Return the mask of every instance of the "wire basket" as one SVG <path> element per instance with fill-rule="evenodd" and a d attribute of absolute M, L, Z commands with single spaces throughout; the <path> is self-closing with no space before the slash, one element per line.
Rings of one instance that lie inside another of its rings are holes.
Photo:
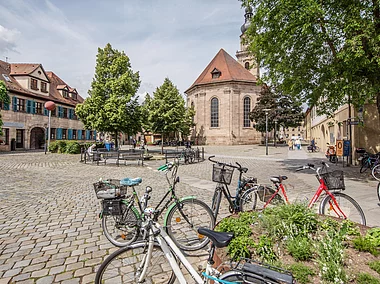
<path fill-rule="evenodd" d="M 121 199 L 104 199 L 102 202 L 102 206 L 103 210 L 102 214 L 106 216 L 110 216 L 121 215 L 122 213 L 121 203 Z"/>
<path fill-rule="evenodd" d="M 344 175 L 343 171 L 337 170 L 336 171 L 320 174 L 320 176 L 324 181 L 329 190 L 335 190 L 339 189 L 344 190 L 345 188 L 344 179 Z"/>
<path fill-rule="evenodd" d="M 107 179 L 109 180 L 104 180 L 97 182 L 93 184 L 96 195 L 98 199 L 110 199 L 118 197 L 124 197 L 127 193 L 127 189 L 128 187 L 124 185 L 120 185 L 120 180 L 114 179 Z"/>
<path fill-rule="evenodd" d="M 229 185 L 231 182 L 234 170 L 233 168 L 226 167 L 226 165 L 213 164 L 213 174 L 212 178 L 213 182 L 215 182 Z"/>

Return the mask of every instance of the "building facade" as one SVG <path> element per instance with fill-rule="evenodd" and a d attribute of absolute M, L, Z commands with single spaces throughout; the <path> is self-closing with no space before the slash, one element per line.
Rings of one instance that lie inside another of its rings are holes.
<path fill-rule="evenodd" d="M 11 103 L 0 103 L 0 107 L 3 124 L 3 136 L 0 136 L 0 151 L 39 149 L 43 149 L 47 138 L 48 118 L 49 111 L 44 106 L 47 101 L 51 101 L 55 103 L 56 107 L 51 113 L 51 140 L 69 140 L 94 141 L 96 133 L 93 131 L 85 130 L 83 123 L 78 120 L 75 113 L 75 105 L 84 101 L 78 93 L 76 89 L 69 86 L 53 72 L 46 72 L 41 64 L 8 63 L 0 60 L 0 78 L 6 85 Z"/>
<path fill-rule="evenodd" d="M 257 103 L 257 99 L 260 94 L 261 87 L 257 85 L 259 70 L 257 65 L 254 59 L 247 50 L 244 40 L 244 32 L 247 30 L 252 12 L 250 9 L 246 9 L 245 18 L 245 22 L 241 28 L 240 45 L 241 50 L 236 53 L 237 61 L 222 49 L 215 56 L 196 80 L 185 92 L 187 96 L 187 106 L 195 109 L 196 113 L 194 119 L 195 126 L 192 131 L 190 139 L 199 144 L 220 145 L 249 144 L 260 143 L 262 135 L 253 128 L 253 124 L 249 118 L 249 114 Z"/>

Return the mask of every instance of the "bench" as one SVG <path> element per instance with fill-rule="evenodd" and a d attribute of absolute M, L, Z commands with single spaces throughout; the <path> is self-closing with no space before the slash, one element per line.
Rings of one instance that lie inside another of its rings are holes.
<path fill-rule="evenodd" d="M 120 161 L 124 161 L 124 165 L 126 165 L 127 161 L 132 161 L 132 160 L 136 161 L 137 159 L 139 165 L 141 160 L 141 164 L 143 167 L 144 157 L 144 151 L 142 150 L 131 149 L 127 150 L 119 150 L 118 165 L 120 164 Z"/>

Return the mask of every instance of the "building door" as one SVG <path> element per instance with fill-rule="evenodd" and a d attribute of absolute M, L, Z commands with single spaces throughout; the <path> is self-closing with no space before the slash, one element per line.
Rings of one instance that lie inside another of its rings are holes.
<path fill-rule="evenodd" d="M 22 129 L 16 129 L 16 148 L 24 148 L 24 130 Z"/>
<path fill-rule="evenodd" d="M 36 127 L 32 129 L 30 136 L 30 149 L 43 149 L 45 141 L 44 140 L 44 132 L 43 128 L 37 127 Z"/>

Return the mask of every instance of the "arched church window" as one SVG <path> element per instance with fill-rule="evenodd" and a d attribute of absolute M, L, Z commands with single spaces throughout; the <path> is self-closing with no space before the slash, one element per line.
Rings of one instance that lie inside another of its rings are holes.
<path fill-rule="evenodd" d="M 195 109 L 194 102 L 191 102 L 191 109 L 195 110 L 193 109 Z M 194 114 L 192 117 L 192 123 L 194 123 Z"/>
<path fill-rule="evenodd" d="M 249 62 L 246 62 L 245 65 L 245 69 L 249 70 L 250 69 Z"/>
<path fill-rule="evenodd" d="M 218 104 L 219 106 L 218 100 L 217 98 L 213 98 L 211 101 L 211 127 L 219 127 L 219 115 Z"/>
<path fill-rule="evenodd" d="M 250 97 L 246 97 L 244 98 L 243 107 L 244 116 L 243 121 L 244 119 L 243 126 L 245 127 L 249 127 L 251 126 L 251 122 L 249 116 L 249 114 L 251 110 L 251 101 Z"/>

